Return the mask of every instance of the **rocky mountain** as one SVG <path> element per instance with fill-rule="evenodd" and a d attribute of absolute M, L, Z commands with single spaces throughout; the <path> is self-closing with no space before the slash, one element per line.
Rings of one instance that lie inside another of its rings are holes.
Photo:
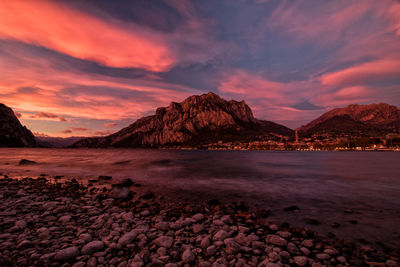
<path fill-rule="evenodd" d="M 378 103 L 380 104 L 360 105 L 350 105 L 344 108 L 340 108 L 334 109 L 324 114 L 306 125 L 301 127 L 298 129 L 300 133 L 312 134 L 317 133 L 341 133 L 352 134 L 371 135 L 397 131 L 400 129 L 400 109 L 394 106 L 389 105 L 385 103 Z"/>
<path fill-rule="evenodd" d="M 84 139 L 86 137 L 78 137 L 74 136 L 70 137 L 50 137 L 44 136 L 46 137 L 40 136 L 35 136 L 36 141 L 40 147 L 51 148 L 58 148 L 67 147 L 75 143 L 80 140 Z"/>
<path fill-rule="evenodd" d="M 0 103 L 0 147 L 36 147 L 37 145 L 34 136 L 31 131 L 24 126 L 22 126 L 20 122 L 15 115 L 12 109 L 3 104 Z"/>
<path fill-rule="evenodd" d="M 225 142 L 230 141 L 257 140 L 268 135 L 281 135 L 288 136 L 293 135 L 293 130 L 281 125 L 267 121 L 258 120 L 254 117 L 250 108 L 244 101 L 239 102 L 233 100 L 227 101 L 212 92 L 205 94 L 192 96 L 179 103 L 173 102 L 167 107 L 157 108 L 155 115 L 142 118 L 138 120 L 129 126 L 109 136 L 83 139 L 74 144 L 73 147 L 155 147 L 167 145 L 198 145 L 221 141 Z"/>

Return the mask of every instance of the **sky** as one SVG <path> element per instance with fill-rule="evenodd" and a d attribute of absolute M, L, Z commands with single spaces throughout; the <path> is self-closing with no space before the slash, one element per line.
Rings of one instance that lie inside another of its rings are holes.
<path fill-rule="evenodd" d="M 154 114 L 157 107 L 166 106 L 172 101 L 179 102 L 192 95 L 213 92 L 226 99 L 245 100 L 257 118 L 276 122 L 292 128 L 299 127 L 330 109 L 354 104 L 387 103 L 400 107 L 400 1 L 389 0 L 331 1 L 307 0 L 300 1 L 270 0 L 159 0 L 115 1 L 99 0 L 85 1 L 5 0 L 0 2 L 0 102 L 12 107 L 22 123 L 38 136 L 95 136 L 113 133 L 141 117 Z"/>

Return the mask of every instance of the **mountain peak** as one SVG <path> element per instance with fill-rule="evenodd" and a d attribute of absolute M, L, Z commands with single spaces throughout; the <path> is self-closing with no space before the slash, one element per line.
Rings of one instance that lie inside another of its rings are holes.
<path fill-rule="evenodd" d="M 157 108 L 155 115 L 142 118 L 129 126 L 112 135 L 102 138 L 91 138 L 78 142 L 75 146 L 82 146 L 101 147 L 114 146 L 118 147 L 125 146 L 129 147 L 136 146 L 155 146 L 177 144 L 197 144 L 215 142 L 222 140 L 228 140 L 253 139 L 259 136 L 273 133 L 284 135 L 292 135 L 292 130 L 280 125 L 270 122 L 260 121 L 254 118 L 252 111 L 244 101 L 226 100 L 214 93 L 210 92 L 205 94 L 191 96 L 179 103 L 175 102 L 171 102 L 168 107 L 163 107 Z"/>

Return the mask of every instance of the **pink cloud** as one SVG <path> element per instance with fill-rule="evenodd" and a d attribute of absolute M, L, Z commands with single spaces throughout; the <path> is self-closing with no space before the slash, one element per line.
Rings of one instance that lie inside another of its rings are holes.
<path fill-rule="evenodd" d="M 177 62 L 162 37 L 148 31 L 145 31 L 134 25 L 113 21 L 106 22 L 98 18 L 71 8 L 58 2 L 48 1 L 8 1 L 0 4 L 0 37 L 16 39 L 32 44 L 36 44 L 79 58 L 92 60 L 113 67 L 131 67 L 142 68 L 153 71 L 162 71 L 168 69 Z"/>
<path fill-rule="evenodd" d="M 400 77 L 400 60 L 387 59 L 378 60 L 364 63 L 334 72 L 325 74 L 321 76 L 320 80 L 323 85 L 337 86 L 353 84 L 358 84 L 376 80 L 383 80 L 392 78 L 396 78 Z"/>

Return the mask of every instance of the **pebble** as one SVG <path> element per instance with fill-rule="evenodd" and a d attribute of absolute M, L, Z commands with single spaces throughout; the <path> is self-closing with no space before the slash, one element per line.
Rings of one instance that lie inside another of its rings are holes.
<path fill-rule="evenodd" d="M 55 255 L 55 260 L 60 261 L 66 261 L 74 258 L 80 255 L 80 252 L 78 247 L 74 246 L 73 247 L 69 247 L 58 251 Z"/>
<path fill-rule="evenodd" d="M 306 266 L 308 262 L 308 259 L 306 257 L 302 256 L 295 256 L 293 259 L 297 266 Z"/>
<path fill-rule="evenodd" d="M 195 257 L 193 253 L 190 249 L 188 249 L 184 251 L 182 255 L 182 261 L 185 263 L 192 263 L 195 259 Z"/>
<path fill-rule="evenodd" d="M 277 246 L 285 246 L 287 245 L 287 241 L 281 237 L 276 235 L 268 235 L 266 239 L 266 242 Z"/>
<path fill-rule="evenodd" d="M 102 190 L 92 187 L 84 194 L 85 187 L 74 181 L 67 182 L 63 187 L 48 185 L 38 187 L 33 180 L 9 181 L 0 179 L 0 223 L 0 262 L 14 262 L 18 265 L 75 267 L 114 266 L 120 267 L 135 266 L 203 266 L 258 266 L 262 267 L 301 266 L 318 267 L 336 265 L 349 266 L 366 263 L 363 257 L 371 258 L 371 263 L 391 267 L 398 266 L 397 262 L 385 254 L 381 254 L 376 258 L 372 247 L 360 250 L 361 256 L 351 255 L 347 247 L 336 241 L 327 241 L 322 238 L 314 239 L 315 233 L 305 228 L 295 228 L 285 224 L 280 225 L 259 223 L 256 213 L 238 212 L 233 205 L 225 209 L 223 205 L 201 208 L 185 206 L 180 207 L 164 205 L 159 197 L 136 198 L 131 201 L 121 198 L 113 198 L 113 193 L 107 189 Z M 104 195 L 100 198 L 96 198 L 99 192 Z"/>
<path fill-rule="evenodd" d="M 157 238 L 152 242 L 155 244 L 160 247 L 164 247 L 168 249 L 169 248 L 172 246 L 173 242 L 174 241 L 172 237 L 168 236 L 161 236 Z"/>
<path fill-rule="evenodd" d="M 122 246 L 126 246 L 126 245 L 131 243 L 137 236 L 138 235 L 137 231 L 133 231 L 129 232 L 123 235 L 118 241 L 118 243 Z"/>
<path fill-rule="evenodd" d="M 95 252 L 102 250 L 104 247 L 104 242 L 102 241 L 91 241 L 84 246 L 81 251 L 83 255 L 89 255 L 94 253 Z"/>
<path fill-rule="evenodd" d="M 229 234 L 224 230 L 220 230 L 214 235 L 213 240 L 222 240 L 222 241 L 228 237 L 229 237 Z"/>

